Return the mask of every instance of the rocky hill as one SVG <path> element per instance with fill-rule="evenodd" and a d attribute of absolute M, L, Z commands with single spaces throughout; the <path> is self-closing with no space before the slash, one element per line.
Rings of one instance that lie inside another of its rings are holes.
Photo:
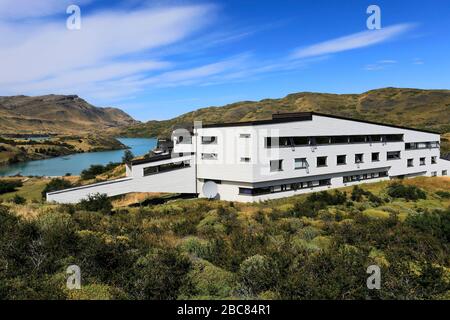
<path fill-rule="evenodd" d="M 79 97 L 75 95 L 46 95 L 33 97 L 25 96 L 20 96 L 0 97 L 0 133 L 12 133 L 16 134 L 21 133 L 74 133 L 78 134 L 87 132 L 100 131 L 133 125 L 139 123 L 130 116 L 121 110 L 114 108 L 103 108 L 95 107 Z"/>
<path fill-rule="evenodd" d="M 414 89 L 384 88 L 366 92 L 361 94 L 333 94 L 308 92 L 294 93 L 280 99 L 267 99 L 259 101 L 248 101 L 238 102 L 221 107 L 210 107 L 199 109 L 169 120 L 161 121 L 152 121 L 131 126 L 122 131 L 124 135 L 157 136 L 170 134 L 172 128 L 175 124 L 190 123 L 194 120 L 202 120 L 206 123 L 246 121 L 254 120 L 269 119 L 273 113 L 282 112 L 313 111 L 360 119 L 438 131 L 443 133 L 450 132 L 450 90 L 428 90 Z"/>

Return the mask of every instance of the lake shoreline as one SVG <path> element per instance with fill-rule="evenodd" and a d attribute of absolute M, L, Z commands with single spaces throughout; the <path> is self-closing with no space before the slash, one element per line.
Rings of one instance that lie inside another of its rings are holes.
<path fill-rule="evenodd" d="M 0 137 L 0 167 L 31 161 L 50 159 L 59 157 L 88 152 L 99 152 L 117 150 L 126 150 L 128 147 L 120 142 L 116 137 L 105 135 L 87 135 L 83 136 L 75 135 L 45 135 L 22 134 L 12 135 L 2 134 Z"/>
<path fill-rule="evenodd" d="M 125 150 L 130 150 L 136 156 L 140 156 L 147 153 L 156 146 L 157 138 L 115 138 L 124 147 L 106 150 L 92 150 L 88 152 L 77 152 L 69 154 L 65 154 L 58 156 L 19 162 L 5 165 L 0 165 L 0 176 L 5 177 L 12 177 L 16 176 L 21 177 L 42 177 L 46 176 L 51 177 L 59 177 L 69 175 L 79 175 L 82 170 L 86 169 L 92 165 L 99 164 L 104 165 L 110 162 L 121 162 Z"/>

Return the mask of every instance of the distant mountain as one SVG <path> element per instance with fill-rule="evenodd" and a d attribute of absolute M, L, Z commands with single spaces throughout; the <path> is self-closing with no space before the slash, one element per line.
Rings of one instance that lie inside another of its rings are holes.
<path fill-rule="evenodd" d="M 201 120 L 205 123 L 211 123 L 230 122 L 269 119 L 273 113 L 280 112 L 313 111 L 354 118 L 430 130 L 446 133 L 450 132 L 450 90 L 432 90 L 389 88 L 383 88 L 369 91 L 361 94 L 334 94 L 305 92 L 290 94 L 282 99 L 267 99 L 259 101 L 248 101 L 238 102 L 221 107 L 211 107 L 199 109 L 169 120 L 161 121 L 152 121 L 131 126 L 123 130 L 121 134 L 131 136 L 169 136 L 174 125 L 193 122 L 193 120 Z"/>
<path fill-rule="evenodd" d="M 97 131 L 101 131 L 139 124 L 133 118 L 121 110 L 114 108 L 103 108 L 95 107 L 79 97 L 75 95 L 47 95 L 34 97 L 24 96 L 18 96 L 0 97 L 0 133 L 81 133 Z"/>

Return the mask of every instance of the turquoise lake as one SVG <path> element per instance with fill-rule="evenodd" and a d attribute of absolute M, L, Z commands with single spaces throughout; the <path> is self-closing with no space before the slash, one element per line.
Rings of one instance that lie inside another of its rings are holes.
<path fill-rule="evenodd" d="M 67 173 L 74 175 L 79 175 L 81 171 L 95 164 L 99 164 L 104 165 L 110 162 L 121 162 L 125 150 L 116 150 L 110 151 L 95 152 L 76 154 L 48 159 L 24 162 L 5 166 L 0 166 L 0 176 L 11 176 L 19 174 L 23 176 L 63 176 Z M 135 156 L 143 155 L 152 149 L 156 146 L 157 140 L 152 138 L 118 138 L 124 145 L 128 146 Z"/>

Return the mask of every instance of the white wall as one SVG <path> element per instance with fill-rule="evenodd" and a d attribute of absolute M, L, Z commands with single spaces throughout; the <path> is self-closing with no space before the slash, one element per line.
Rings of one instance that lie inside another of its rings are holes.
<path fill-rule="evenodd" d="M 439 135 L 435 134 L 358 122 L 313 115 L 313 121 L 304 121 L 253 126 L 243 126 L 215 128 L 203 128 L 197 129 L 198 134 L 197 138 L 199 158 L 198 178 L 246 182 L 253 183 L 276 179 L 285 179 L 293 177 L 328 174 L 336 172 L 369 169 L 390 166 L 390 175 L 399 175 L 428 172 L 432 169 L 431 156 L 439 157 L 439 149 L 405 150 L 405 142 L 441 141 Z M 404 142 L 371 143 L 332 145 L 320 145 L 315 147 L 277 148 L 265 148 L 265 137 L 292 136 L 364 135 L 371 134 L 404 134 Z M 270 172 L 269 164 L 271 160 L 283 159 L 283 172 Z M 309 170 L 300 169 L 294 170 L 294 158 L 307 158 L 309 165 Z M 202 145 L 200 141 L 201 136 L 218 136 L 217 144 L 211 145 Z M 401 159 L 387 161 L 386 157 L 387 151 L 401 151 Z M 201 152 L 218 154 L 218 160 L 200 160 Z M 318 156 L 328 156 L 327 167 L 316 167 L 316 160 Z M 336 164 L 336 155 L 347 155 L 347 164 L 342 166 Z M 364 164 L 355 164 L 354 158 L 356 153 L 364 153 Z M 371 152 L 380 152 L 380 162 L 371 162 Z M 419 166 L 419 159 L 422 155 L 426 157 L 427 164 L 425 167 Z M 414 167 L 407 168 L 407 158 L 415 158 Z M 251 157 L 251 163 L 240 163 L 240 157 Z M 239 138 L 242 133 L 250 134 L 251 138 Z"/>
<path fill-rule="evenodd" d="M 134 192 L 158 192 L 181 193 L 196 193 L 195 165 L 194 167 L 191 155 L 190 157 L 176 158 L 177 162 L 181 160 L 191 160 L 191 166 L 189 167 L 178 169 L 172 171 L 164 172 L 144 177 L 143 170 L 145 167 L 174 162 L 172 159 L 133 166 L 131 176 L 126 178 L 93 184 L 81 187 L 68 189 L 47 194 L 47 201 L 54 201 L 60 203 L 76 203 L 85 198 L 90 194 L 103 193 L 112 196 Z"/>

